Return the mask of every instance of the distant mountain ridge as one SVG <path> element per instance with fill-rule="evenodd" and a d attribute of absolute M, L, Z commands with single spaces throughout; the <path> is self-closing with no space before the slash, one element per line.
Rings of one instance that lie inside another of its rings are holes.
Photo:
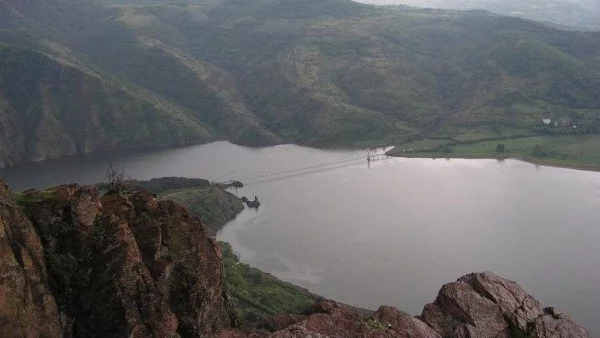
<path fill-rule="evenodd" d="M 507 15 L 519 17 L 562 26 L 566 29 L 581 30 L 600 31 L 600 3 L 594 0 L 532 0 L 510 1 L 470 0 L 360 0 L 359 2 L 372 4 L 385 5 L 395 5 L 400 4 L 420 7 L 450 9 L 471 10 L 485 10 L 502 15 Z"/>
<path fill-rule="evenodd" d="M 188 117 L 182 112 L 171 108 L 167 109 L 96 74 L 87 72 L 65 62 L 61 62 L 41 53 L 22 48 L 0 45 L 0 66 L 3 70 L 0 82 L 0 139 L 0 164 L 12 164 L 24 161 L 35 161 L 72 154 L 103 150 L 112 150 L 137 147 L 158 147 L 166 145 L 182 145 L 208 141 L 215 138 L 202 124 Z"/>
<path fill-rule="evenodd" d="M 70 66 L 62 85 L 51 72 L 46 80 L 29 76 L 29 64 L 16 64 L 6 55 L 0 69 L 0 125 L 6 131 L 0 134 L 0 166 L 83 152 L 145 147 L 172 146 L 226 139 L 240 144 L 258 146 L 286 142 L 322 146 L 346 145 L 357 146 L 390 144 L 425 135 L 446 135 L 481 126 L 512 133 L 531 133 L 544 117 L 568 116 L 584 124 L 595 125 L 600 117 L 600 34 L 559 31 L 534 22 L 476 12 L 382 8 L 342 0 L 112 1 L 0 0 L 0 40 L 3 54 L 23 53 L 34 55 L 50 68 Z M 19 81 L 28 81 L 29 91 L 18 94 Z M 33 95 L 35 104 L 25 98 Z"/>

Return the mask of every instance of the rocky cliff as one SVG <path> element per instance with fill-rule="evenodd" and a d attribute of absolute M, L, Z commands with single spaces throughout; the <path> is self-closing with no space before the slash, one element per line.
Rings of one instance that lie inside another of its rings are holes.
<path fill-rule="evenodd" d="M 70 185 L 44 191 L 31 191 L 14 196 L 22 208 L 17 207 L 4 187 L 0 199 L 0 223 L 2 230 L 2 276 L 0 288 L 0 331 L 3 337 L 173 337 L 178 334 L 183 337 L 205 336 L 231 325 L 223 296 L 223 271 L 220 245 L 206 234 L 198 218 L 189 216 L 186 209 L 171 201 L 159 201 L 148 192 L 140 190 L 128 193 L 112 193 L 101 196 L 95 188 Z"/>
<path fill-rule="evenodd" d="M 250 331 L 231 328 L 235 323 L 225 294 L 222 252 L 218 243 L 207 234 L 200 220 L 189 215 L 186 209 L 172 201 L 157 200 L 154 195 L 144 190 L 100 192 L 94 187 L 67 185 L 47 190 L 13 193 L 0 180 L 0 337 L 306 337 L 428 337 L 437 338 L 587 337 L 592 336 L 566 315 L 552 308 L 544 308 L 515 283 L 490 273 L 470 274 L 442 287 L 435 301 L 425 306 L 421 316 L 415 317 L 388 306 L 383 306 L 374 313 L 362 313 L 351 307 L 328 300 L 315 304 L 303 314 L 280 314 L 264 320 L 258 328 Z"/>
<path fill-rule="evenodd" d="M 7 195 L 8 189 L 0 180 L 0 310 L 0 337 L 59 337 L 61 332 L 60 319 L 56 302 L 48 284 L 48 273 L 45 262 L 43 246 L 39 237 L 31 222 L 15 203 Z"/>

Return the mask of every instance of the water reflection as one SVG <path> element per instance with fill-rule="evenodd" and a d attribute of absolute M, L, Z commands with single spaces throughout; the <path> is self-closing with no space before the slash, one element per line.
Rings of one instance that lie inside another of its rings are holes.
<path fill-rule="evenodd" d="M 390 159 L 366 162 L 367 151 L 319 150 L 289 145 L 257 149 L 235 146 L 223 141 L 208 145 L 159 151 L 104 154 L 71 158 L 0 170 L 0 175 L 15 189 L 53 185 L 69 182 L 92 183 L 102 180 L 109 160 L 123 169 L 129 177 L 143 179 L 166 176 L 202 177 L 217 181 L 240 179 L 248 184 L 237 192 L 241 196 L 258 196 L 262 204 L 259 211 L 246 210 L 220 232 L 219 238 L 231 242 L 243 261 L 322 295 L 360 306 L 373 308 L 386 302 L 418 315 L 425 303 L 432 301 L 441 285 L 472 271 L 490 270 L 517 281 L 545 304 L 568 312 L 595 335 L 599 336 L 600 272 L 597 261 L 600 254 L 600 173 L 538 166 L 513 160 Z"/>

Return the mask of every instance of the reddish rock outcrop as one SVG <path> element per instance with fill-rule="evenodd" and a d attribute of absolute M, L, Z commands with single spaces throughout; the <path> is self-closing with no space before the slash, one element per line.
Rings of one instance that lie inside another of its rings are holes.
<path fill-rule="evenodd" d="M 304 320 L 308 317 L 307 316 L 298 314 L 279 314 L 272 316 L 265 319 L 259 324 L 259 327 L 272 331 L 282 330 L 288 327 Z"/>
<path fill-rule="evenodd" d="M 566 337 L 572 338 L 587 337 L 591 337 L 588 332 L 578 325 L 568 315 L 560 313 L 553 308 L 546 308 L 544 315 L 536 319 L 534 323 L 529 325 L 532 325 L 531 336 L 534 337 L 559 337 L 557 338 Z"/>
<path fill-rule="evenodd" d="M 30 221 L 9 196 L 10 189 L 0 180 L 0 337 L 60 337 L 61 329 L 57 306 L 49 287 L 43 247 L 39 237 Z"/>
<path fill-rule="evenodd" d="M 552 308 L 542 309 L 539 303 L 515 283 L 488 272 L 467 275 L 460 278 L 455 282 L 443 286 L 434 303 L 426 305 L 420 319 L 400 311 L 394 307 L 382 306 L 372 315 L 359 315 L 354 308 L 329 300 L 323 301 L 313 306 L 308 316 L 276 316 L 266 321 L 275 332 L 245 332 L 230 330 L 221 333 L 220 338 L 263 337 L 281 338 L 300 337 L 388 337 L 411 338 L 508 338 L 522 336 L 542 338 L 561 337 L 578 338 L 591 338 L 590 334 L 578 325 L 570 318 Z"/>
<path fill-rule="evenodd" d="M 567 316 L 554 316 L 543 310 L 538 301 L 529 295 L 515 282 L 509 281 L 489 272 L 471 274 L 461 277 L 455 282 L 443 286 L 434 303 L 426 305 L 421 316 L 423 321 L 440 333 L 442 337 L 480 337 L 509 338 L 516 331 L 535 337 L 544 338 L 556 337 L 591 338 L 591 335 Z"/>
<path fill-rule="evenodd" d="M 186 209 L 171 201 L 159 201 L 150 193 L 140 190 L 129 193 L 115 193 L 101 196 L 95 188 L 70 185 L 43 192 L 31 191 L 24 195 L 24 210 L 39 232 L 46 252 L 46 260 L 50 273 L 48 278 L 61 312 L 63 333 L 68 337 L 174 337 L 177 333 L 182 337 L 203 337 L 231 325 L 223 297 L 223 274 L 221 251 L 218 243 L 208 236 L 198 218 L 189 216 Z M 16 337 L 22 335 L 9 335 L 3 337 Z"/>
<path fill-rule="evenodd" d="M 324 300 L 314 305 L 310 310 L 308 316 L 284 316 L 278 315 L 266 322 L 272 323 L 275 331 L 270 333 L 262 332 L 245 333 L 240 331 L 227 330 L 218 335 L 219 338 L 264 337 L 280 338 L 313 337 L 342 337 L 353 338 L 366 337 L 373 338 L 378 337 L 382 338 L 391 337 L 407 338 L 411 337 L 440 338 L 438 334 L 424 323 L 416 318 L 400 311 L 393 307 L 383 306 L 376 312 L 369 315 L 359 314 L 355 309 L 343 304 L 329 300 Z M 286 323 L 288 327 L 283 327 Z"/>

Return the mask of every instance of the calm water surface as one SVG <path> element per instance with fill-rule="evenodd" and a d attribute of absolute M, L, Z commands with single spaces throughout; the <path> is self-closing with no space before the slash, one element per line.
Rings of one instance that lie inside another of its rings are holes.
<path fill-rule="evenodd" d="M 205 177 L 216 181 L 238 178 L 248 184 L 236 194 L 260 198 L 262 205 L 259 211 L 246 210 L 218 234 L 218 238 L 230 242 L 245 262 L 325 296 L 362 307 L 376 308 L 381 304 L 390 304 L 419 315 L 424 304 L 433 301 L 441 285 L 469 272 L 488 270 L 517 281 L 546 306 L 555 306 L 569 313 L 596 336 L 600 334 L 600 173 L 538 166 L 517 161 L 473 160 L 391 159 L 372 163 L 369 168 L 364 158 L 366 151 L 325 151 L 289 145 L 258 149 L 240 147 L 223 142 L 174 150 L 97 155 L 71 158 L 1 170 L 0 174 L 15 190 L 71 182 L 91 183 L 102 180 L 109 160 L 125 170 L 129 177 L 143 179 L 165 176 Z M 304 167 L 314 167 L 304 171 L 292 171 L 283 175 L 276 173 Z"/>

